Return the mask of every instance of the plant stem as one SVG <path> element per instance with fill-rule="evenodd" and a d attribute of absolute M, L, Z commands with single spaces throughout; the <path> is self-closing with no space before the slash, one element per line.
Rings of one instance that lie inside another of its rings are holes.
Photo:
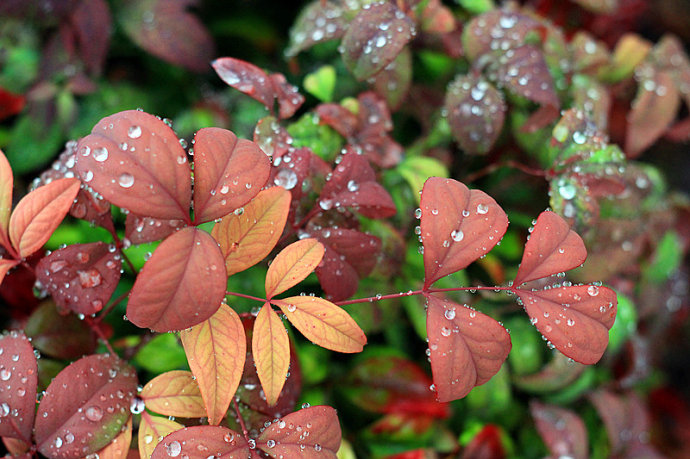
<path fill-rule="evenodd" d="M 94 319 L 87 317 L 84 319 L 89 326 L 104 344 L 108 350 L 109 353 L 116 356 L 117 355 L 111 346 L 107 338 L 104 334 L 100 326 L 98 319 Z"/>
<path fill-rule="evenodd" d="M 266 304 L 266 299 L 253 296 L 235 292 L 226 291 L 225 295 L 235 296 L 261 302 Z"/>
<path fill-rule="evenodd" d="M 129 291 L 124 293 L 111 302 L 108 306 L 102 310 L 100 315 L 96 318 L 96 322 L 99 322 L 103 320 L 114 308 L 117 304 L 118 304 L 128 296 L 130 292 Z"/>
<path fill-rule="evenodd" d="M 378 301 L 416 295 L 427 295 L 433 293 L 451 292 L 460 291 L 468 291 L 472 292 L 480 290 L 505 291 L 515 292 L 515 287 L 483 286 L 473 286 L 471 287 L 460 287 L 420 290 L 411 291 L 384 295 L 378 295 L 373 297 L 369 297 L 343 301 L 334 303 L 340 306 L 362 303 Z"/>
<path fill-rule="evenodd" d="M 240 412 L 239 406 L 234 397 L 233 399 L 233 403 L 238 421 L 241 427 L 243 435 L 245 439 L 245 440 L 249 441 L 250 439 L 244 420 Z"/>

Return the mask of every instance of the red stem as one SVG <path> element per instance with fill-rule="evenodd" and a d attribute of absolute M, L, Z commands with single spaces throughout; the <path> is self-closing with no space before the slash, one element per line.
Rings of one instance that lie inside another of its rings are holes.
<path fill-rule="evenodd" d="M 403 292 L 385 295 L 378 295 L 374 297 L 369 297 L 343 301 L 335 303 L 340 306 L 362 303 L 378 301 L 416 295 L 422 295 L 426 296 L 432 293 L 463 291 L 491 290 L 494 291 L 498 290 L 514 292 L 516 290 L 513 286 L 508 287 L 490 286 L 474 286 L 470 287 L 455 287 L 451 288 L 423 289 L 413 291 Z"/>
<path fill-rule="evenodd" d="M 128 296 L 130 292 L 125 292 L 110 303 L 107 307 L 102 310 L 100 315 L 96 318 L 96 322 L 99 322 L 103 320 L 114 308 L 117 304 L 118 304 Z"/>
<path fill-rule="evenodd" d="M 265 303 L 268 301 L 265 299 L 253 296 L 235 292 L 226 291 L 226 295 L 228 295 L 235 296 Z"/>
<path fill-rule="evenodd" d="M 233 402 L 238 421 L 241 427 L 243 435 L 246 441 L 249 441 L 250 439 L 244 420 L 240 412 L 238 402 L 233 397 Z"/>
<path fill-rule="evenodd" d="M 109 353 L 115 356 L 117 355 L 111 346 L 107 338 L 100 327 L 98 319 L 94 319 L 87 317 L 84 319 L 89 326 L 103 342 L 107 349 Z"/>

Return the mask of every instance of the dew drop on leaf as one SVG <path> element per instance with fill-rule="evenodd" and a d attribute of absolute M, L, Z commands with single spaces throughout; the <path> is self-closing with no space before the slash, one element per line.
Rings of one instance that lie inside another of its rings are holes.
<path fill-rule="evenodd" d="M 133 139 L 139 138 L 142 134 L 142 130 L 140 126 L 134 125 L 129 127 L 128 132 L 128 136 Z"/>
<path fill-rule="evenodd" d="M 124 188 L 129 188 L 133 186 L 134 182 L 134 178 L 131 174 L 127 173 L 122 173 L 124 174 L 121 174 L 118 180 L 119 185 Z"/>
<path fill-rule="evenodd" d="M 178 441 L 174 441 L 172 442 L 166 446 L 166 449 L 168 456 L 173 457 L 177 457 L 181 452 L 181 445 Z"/>
<path fill-rule="evenodd" d="M 464 235 L 463 231 L 459 230 L 455 230 L 451 232 L 451 239 L 452 237 L 453 241 L 458 242 L 462 241 L 464 237 Z"/>
<path fill-rule="evenodd" d="M 587 292 L 590 296 L 594 297 L 598 295 L 599 294 L 599 290 L 597 286 L 591 285 L 587 288 Z"/>
<path fill-rule="evenodd" d="M 100 162 L 104 162 L 108 157 L 108 150 L 104 147 L 99 147 L 94 149 L 93 153 L 93 157 L 96 161 Z"/>
<path fill-rule="evenodd" d="M 96 406 L 91 406 L 86 408 L 85 413 L 86 418 L 92 422 L 96 422 L 100 421 L 103 417 L 103 411 L 100 407 Z"/>
<path fill-rule="evenodd" d="M 488 206 L 485 204 L 480 203 L 480 204 L 477 205 L 477 209 L 476 209 L 478 214 L 482 214 L 483 215 L 487 213 L 488 211 Z"/>

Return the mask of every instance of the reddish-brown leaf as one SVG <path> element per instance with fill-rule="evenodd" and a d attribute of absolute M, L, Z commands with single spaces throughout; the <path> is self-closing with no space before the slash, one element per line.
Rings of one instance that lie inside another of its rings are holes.
<path fill-rule="evenodd" d="M 81 59 L 92 74 L 100 74 L 109 47 L 111 28 L 111 17 L 108 5 L 104 0 L 82 0 L 71 15 L 71 22 L 74 28 L 75 33 Z"/>
<path fill-rule="evenodd" d="M 162 332 L 184 329 L 204 321 L 213 315 L 218 309 L 225 294 L 227 279 L 223 257 L 216 242 L 208 233 L 196 228 L 184 228 L 168 238 L 160 244 L 137 277 L 131 291 L 127 308 L 127 317 L 131 322 L 140 327 Z"/>
<path fill-rule="evenodd" d="M 32 339 L 32 345 L 44 355 L 62 359 L 76 359 L 82 356 L 96 352 L 96 336 L 85 322 L 73 314 L 64 315 L 59 313 L 53 301 L 45 301 L 30 316 L 25 326 L 25 333 Z"/>
<path fill-rule="evenodd" d="M 608 330 L 613 326 L 617 309 L 617 297 L 615 292 L 609 288 L 590 285 L 579 285 L 553 288 L 540 291 L 531 291 L 520 289 L 515 289 L 534 325 L 559 351 L 578 362 L 588 364 L 596 363 L 601 357 L 608 343 Z"/>
<path fill-rule="evenodd" d="M 540 435 L 554 457 L 570 457 L 574 459 L 585 459 L 589 458 L 588 449 L 588 437 L 586 427 L 582 419 L 572 411 L 552 405 L 543 404 L 533 400 L 530 404 L 530 411 Z"/>
<path fill-rule="evenodd" d="M 551 211 L 545 211 L 540 214 L 526 244 L 521 263 L 513 285 L 518 286 L 524 283 L 572 269 L 582 264 L 588 255 L 584 243 L 579 235 L 573 231 L 565 220 L 557 214 Z"/>
<path fill-rule="evenodd" d="M 9 237 L 14 247 L 22 258 L 29 256 L 41 248 L 49 238 L 68 212 L 79 190 L 80 184 L 79 180 L 66 178 L 52 182 L 29 193 L 18 203 L 10 218 L 9 225 Z"/>
<path fill-rule="evenodd" d="M 424 251 L 425 281 L 424 287 L 428 288 L 438 279 L 465 268 L 471 263 L 488 252 L 498 243 L 505 233 L 508 223 L 508 219 L 501 207 L 487 194 L 478 190 L 470 190 L 463 184 L 454 180 L 435 177 L 431 177 L 424 184 L 421 200 L 421 234 Z"/>
<path fill-rule="evenodd" d="M 257 195 L 268 179 L 271 165 L 269 157 L 253 142 L 243 139 L 238 139 L 236 135 L 230 131 L 218 128 L 205 128 L 196 132 L 194 146 L 194 200 L 195 224 L 211 221 L 225 216 L 248 202 Z"/>
<path fill-rule="evenodd" d="M 539 23 L 533 18 L 524 14 L 506 9 L 493 9 L 488 12 L 475 17 L 464 27 L 462 40 L 466 55 L 472 60 L 484 54 L 492 52 L 492 44 L 501 43 L 501 53 L 505 53 L 505 49 L 515 48 L 523 44 L 526 36 L 531 32 L 540 27 Z"/>
<path fill-rule="evenodd" d="M 36 267 L 36 274 L 37 278 L 54 299 L 59 308 L 72 311 L 79 314 L 90 315 L 100 311 L 109 300 L 120 279 L 121 259 L 114 246 L 99 242 L 71 245 L 53 252 L 48 256 L 43 258 Z"/>
<path fill-rule="evenodd" d="M 341 51 L 345 65 L 359 81 L 364 80 L 376 74 L 393 61 L 415 34 L 415 28 L 412 20 L 394 4 L 389 2 L 366 4 L 348 26 L 341 43 Z"/>
<path fill-rule="evenodd" d="M 290 31 L 290 45 L 286 51 L 286 55 L 291 57 L 296 55 L 303 50 L 310 48 L 317 43 L 342 37 L 348 22 L 345 16 L 345 11 L 342 5 L 338 2 L 330 0 L 322 1 L 321 0 L 312 2 L 304 8 L 295 21 Z"/>
<path fill-rule="evenodd" d="M 156 447 L 151 456 L 152 459 L 166 459 L 177 456 L 193 459 L 205 459 L 210 455 L 226 458 L 252 458 L 256 457 L 250 449 L 248 444 L 242 435 L 222 426 L 194 426 L 181 429 L 166 436 Z"/>
<path fill-rule="evenodd" d="M 560 353 L 553 353 L 550 361 L 545 365 L 538 372 L 527 375 L 520 375 L 514 374 L 512 378 L 515 385 L 519 388 L 525 391 L 535 393 L 544 393 L 557 391 L 566 387 L 573 383 L 583 372 L 587 367 L 584 365 L 573 361 Z"/>
<path fill-rule="evenodd" d="M 17 438 L 7 437 L 2 437 L 2 442 L 6 448 L 8 453 L 12 455 L 16 459 L 30 459 L 34 456 L 29 452 L 31 446 L 30 444 L 21 440 Z"/>
<path fill-rule="evenodd" d="M 131 416 L 119 434 L 106 446 L 97 452 L 99 459 L 127 459 L 132 438 L 132 418 Z"/>
<path fill-rule="evenodd" d="M 288 83 L 284 75 L 279 73 L 275 73 L 268 76 L 274 85 L 275 95 L 278 105 L 278 114 L 279 118 L 284 119 L 291 117 L 301 106 L 305 102 L 305 97 L 298 92 L 298 88 L 292 84 Z"/>
<path fill-rule="evenodd" d="M 181 219 L 189 223 L 189 210 L 191 195 L 191 176 L 186 154 L 173 130 L 161 120 L 154 116 L 140 111 L 130 110 L 117 113 L 103 119 L 95 126 L 90 134 L 79 141 L 77 152 L 77 169 L 82 180 L 112 203 L 140 215 L 162 219 Z"/>
<path fill-rule="evenodd" d="M 173 432 L 183 429 L 183 425 L 169 419 L 157 416 L 152 416 L 145 411 L 142 414 L 138 432 L 138 446 L 140 459 L 147 459 L 151 457 L 154 450 L 163 437 Z"/>
<path fill-rule="evenodd" d="M 256 446 L 274 457 L 297 457 L 310 459 L 325 458 L 335 458 L 341 442 L 341 430 L 336 410 L 328 406 L 313 406 L 290 414 L 281 419 L 275 421 L 263 431 L 256 441 Z"/>
<path fill-rule="evenodd" d="M 160 374 L 146 384 L 140 394 L 146 405 L 146 408 L 158 414 L 191 418 L 200 418 L 206 416 L 206 411 L 199 387 L 192 373 L 188 371 L 176 370 Z"/>
<path fill-rule="evenodd" d="M 270 265 L 267 272 L 265 282 L 266 298 L 270 299 L 275 295 L 281 293 L 297 284 L 306 278 L 322 260 L 324 253 L 324 246 L 314 238 L 306 238 L 293 243 L 288 246 L 278 253 Z"/>
<path fill-rule="evenodd" d="M 131 243 L 136 245 L 161 240 L 180 229 L 186 226 L 185 221 L 177 219 L 157 219 L 143 216 L 139 216 L 131 212 L 126 216 L 125 227 L 125 236 Z"/>
<path fill-rule="evenodd" d="M 135 370 L 117 357 L 109 354 L 101 354 L 87 356 L 73 363 L 60 372 L 48 387 L 38 409 L 35 427 L 35 438 L 39 452 L 49 457 L 80 457 L 96 452 L 108 444 L 118 435 L 130 416 L 130 403 L 136 393 L 137 379 Z"/>
<path fill-rule="evenodd" d="M 405 47 L 392 62 L 370 80 L 376 93 L 383 97 L 391 109 L 398 109 L 408 94 L 412 78 L 412 55 L 408 47 Z"/>
<path fill-rule="evenodd" d="M 274 162 L 288 152 L 293 151 L 294 147 L 292 146 L 293 140 L 284 127 L 278 121 L 275 116 L 266 116 L 258 121 L 253 134 L 253 140 L 261 149 L 265 154 L 273 158 Z"/>
<path fill-rule="evenodd" d="M 560 103 L 556 93 L 554 83 L 545 60 L 543 52 L 535 46 L 530 44 L 520 46 L 501 56 L 495 69 L 497 81 L 513 93 L 539 104 L 558 107 Z"/>
<path fill-rule="evenodd" d="M 365 156 L 380 167 L 389 168 L 398 164 L 401 160 L 403 151 L 401 146 L 390 137 L 389 133 L 393 128 L 390 111 L 382 98 L 372 91 L 368 91 L 358 96 L 359 108 L 358 116 L 359 124 L 359 129 L 351 143 L 358 145 L 362 149 Z"/>
<path fill-rule="evenodd" d="M 1 284 L 9 270 L 18 265 L 19 265 L 20 261 L 19 260 L 5 259 L 0 258 L 0 284 Z"/>
<path fill-rule="evenodd" d="M 13 331 L 0 335 L 0 382 L 0 436 L 17 438 L 30 443 L 35 413 L 35 400 L 38 377 L 37 362 L 31 344 L 23 332 Z"/>
<path fill-rule="evenodd" d="M 316 111 L 321 122 L 333 128 L 346 139 L 354 136 L 358 128 L 359 121 L 356 115 L 342 105 L 333 103 L 326 103 L 317 106 Z"/>
<path fill-rule="evenodd" d="M 0 245 L 10 248 L 11 244 L 9 239 L 8 228 L 12 206 L 13 178 L 13 174 L 8 161 L 1 149 L 0 152 Z"/>
<path fill-rule="evenodd" d="M 472 388 L 485 383 L 498 372 L 511 349 L 510 337 L 505 328 L 492 318 L 470 308 L 431 296 L 427 296 L 427 329 L 433 378 L 438 400 L 442 402 L 455 400 L 466 396 Z"/>
<path fill-rule="evenodd" d="M 191 370 L 195 377 L 205 405 L 210 424 L 218 424 L 224 417 L 237 388 L 243 372 L 247 345 L 243 326 L 237 313 L 225 304 L 222 304 L 216 313 L 207 320 L 187 330 L 182 331 L 180 335 Z"/>
<path fill-rule="evenodd" d="M 266 302 L 259 312 L 255 320 L 252 338 L 252 352 L 258 376 L 265 395 L 267 404 L 271 406 L 275 405 L 285 383 L 290 363 L 290 345 L 288 336 L 280 317 L 275 312 L 270 304 Z"/>

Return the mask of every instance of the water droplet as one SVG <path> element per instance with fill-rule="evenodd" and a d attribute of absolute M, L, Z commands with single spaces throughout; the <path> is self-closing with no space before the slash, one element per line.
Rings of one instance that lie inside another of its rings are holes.
<path fill-rule="evenodd" d="M 128 136 L 133 139 L 139 138 L 142 134 L 142 130 L 140 126 L 134 125 L 129 127 L 128 132 Z"/>
<path fill-rule="evenodd" d="M 91 406 L 86 408 L 85 413 L 86 418 L 90 421 L 95 422 L 96 422 L 100 421 L 103 417 L 103 411 L 100 407 L 96 406 Z"/>
<path fill-rule="evenodd" d="M 57 436 L 54 442 L 54 444 L 55 448 L 59 449 L 63 445 L 63 441 L 61 437 Z"/>
<path fill-rule="evenodd" d="M 4 367 L 3 366 L 0 370 L 0 380 L 6 381 L 10 379 L 12 375 L 11 371 L 7 369 Z"/>
<path fill-rule="evenodd" d="M 451 330 L 447 327 L 442 327 L 441 330 L 441 335 L 445 337 L 446 337 L 450 336 L 451 332 Z"/>
<path fill-rule="evenodd" d="M 79 271 L 77 272 L 79 279 L 80 284 L 82 288 L 92 288 L 96 287 L 102 283 L 102 277 L 100 273 L 97 269 L 93 268 L 85 271 Z"/>
<path fill-rule="evenodd" d="M 295 312 L 297 308 L 295 304 L 288 304 L 286 308 L 288 312 Z"/>
<path fill-rule="evenodd" d="M 449 320 L 453 320 L 455 318 L 456 314 L 455 309 L 446 309 L 444 313 L 445 317 Z"/>
<path fill-rule="evenodd" d="M 591 285 L 587 288 L 587 292 L 590 296 L 594 297 L 598 295 L 599 294 L 599 290 L 597 286 Z"/>
<path fill-rule="evenodd" d="M 59 261 L 55 261 L 51 262 L 50 266 L 50 270 L 52 273 L 56 273 L 62 270 L 67 264 L 67 262 L 63 260 L 57 260 Z"/>
<path fill-rule="evenodd" d="M 11 410 L 10 406 L 6 402 L 2 402 L 4 403 L 0 404 L 0 417 L 4 417 L 8 416 Z"/>
<path fill-rule="evenodd" d="M 139 414 L 143 412 L 145 408 L 145 404 L 144 400 L 139 397 L 134 397 L 131 402 L 130 405 L 130 411 L 134 414 Z"/>
<path fill-rule="evenodd" d="M 266 446 L 269 448 L 274 448 L 276 443 L 275 440 L 269 439 L 268 441 L 267 439 Z"/>
<path fill-rule="evenodd" d="M 347 189 L 351 192 L 355 192 L 359 189 L 359 185 L 356 181 L 352 180 L 349 180 L 347 184 Z"/>
<path fill-rule="evenodd" d="M 576 194 L 576 189 L 574 185 L 568 183 L 566 184 L 562 184 L 558 189 L 559 193 L 563 199 L 570 200 L 574 198 Z"/>
<path fill-rule="evenodd" d="M 476 209 L 478 214 L 486 214 L 488 211 L 488 205 L 480 203 L 481 204 L 478 204 Z"/>
<path fill-rule="evenodd" d="M 284 168 L 279 170 L 274 179 L 274 184 L 282 187 L 288 190 L 293 189 L 296 185 L 298 181 L 297 175 L 292 169 Z"/>
<path fill-rule="evenodd" d="M 134 182 L 134 178 L 131 174 L 127 173 L 122 173 L 124 174 L 121 174 L 118 180 L 119 185 L 124 188 L 129 188 L 133 186 Z"/>
<path fill-rule="evenodd" d="M 166 450 L 169 457 L 174 457 L 178 456 L 181 452 L 181 444 L 177 441 L 173 441 L 166 446 Z"/>
<path fill-rule="evenodd" d="M 92 171 L 88 170 L 87 170 L 84 175 L 83 180 L 86 183 L 90 182 L 93 179 L 94 175 Z"/>
<path fill-rule="evenodd" d="M 462 241 L 464 237 L 464 235 L 463 231 L 459 230 L 455 230 L 451 232 L 451 238 L 456 242 Z"/>
<path fill-rule="evenodd" d="M 415 217 L 418 219 L 420 219 L 422 215 L 422 210 L 419 208 L 418 207 L 415 211 Z"/>
<path fill-rule="evenodd" d="M 146 434 L 144 437 L 144 443 L 146 444 L 150 444 L 153 440 L 153 436 L 149 434 Z"/>

